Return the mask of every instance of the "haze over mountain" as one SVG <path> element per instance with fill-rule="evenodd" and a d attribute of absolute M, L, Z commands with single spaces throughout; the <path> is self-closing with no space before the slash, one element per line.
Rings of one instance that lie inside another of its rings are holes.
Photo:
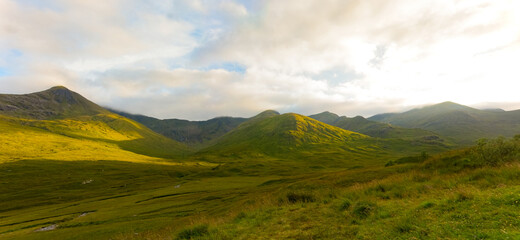
<path fill-rule="evenodd" d="M 501 136 L 511 137 L 520 132 L 520 110 L 511 111 L 481 110 L 465 106 L 451 102 L 446 102 L 438 104 L 415 109 L 401 113 L 392 113 L 378 114 L 367 119 L 387 123 L 398 126 L 410 128 L 420 128 L 436 132 L 443 136 L 451 138 L 459 143 L 466 144 L 470 144 L 480 138 L 487 138 Z"/>

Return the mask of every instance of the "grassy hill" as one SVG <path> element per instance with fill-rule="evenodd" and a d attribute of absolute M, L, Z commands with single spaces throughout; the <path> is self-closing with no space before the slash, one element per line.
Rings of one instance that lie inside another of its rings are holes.
<path fill-rule="evenodd" d="M 312 148 L 319 148 L 320 146 L 335 145 L 346 145 L 355 141 L 368 138 L 368 136 L 334 127 L 301 115 L 290 113 L 281 115 L 269 111 L 261 113 L 250 120 L 244 123 L 225 135 L 214 145 L 203 151 L 235 153 L 253 152 L 268 155 L 274 155 L 285 154 L 290 152 Z"/>
<path fill-rule="evenodd" d="M 361 133 L 372 137 L 387 138 L 396 138 L 412 140 L 437 142 L 441 143 L 445 141 L 437 134 L 431 131 L 415 128 L 407 128 L 395 126 L 387 123 L 384 123 L 368 120 L 361 116 L 357 116 L 353 118 L 342 116 L 341 117 L 336 114 L 328 112 L 324 112 L 310 116 L 309 117 L 317 120 L 343 129 Z"/>
<path fill-rule="evenodd" d="M 439 104 L 411 110 L 403 113 L 385 114 L 376 115 L 368 119 L 408 128 L 420 128 L 436 132 L 443 136 L 448 137 L 461 144 L 469 144 L 473 143 L 480 138 L 490 138 L 500 136 L 512 137 L 516 134 L 520 133 L 520 110 L 512 111 L 480 110 L 450 102 L 445 102 Z"/>
<path fill-rule="evenodd" d="M 213 145 L 203 149 L 196 154 L 200 156 L 206 156 L 202 159 L 208 159 L 207 156 L 215 155 L 221 158 L 227 158 L 227 162 L 233 159 L 249 159 L 270 157 L 284 160 L 292 164 L 288 159 L 301 160 L 319 165 L 350 166 L 376 164 L 386 157 L 396 157 L 423 151 L 436 152 L 448 149 L 446 145 L 426 141 L 422 142 L 399 139 L 376 139 L 360 133 L 350 131 L 324 123 L 308 117 L 292 113 L 280 114 L 274 111 L 265 111 L 245 122 L 222 137 Z"/>
<path fill-rule="evenodd" d="M 50 139 L 58 139 L 64 143 L 59 146 L 80 141 L 97 142 L 101 145 L 105 144 L 114 145 L 123 150 L 156 157 L 178 157 L 187 153 L 187 148 L 182 144 L 167 138 L 152 131 L 139 123 L 110 112 L 91 102 L 80 95 L 63 87 L 55 87 L 45 91 L 21 95 L 0 95 L 0 122 L 5 133 L 0 136 L 1 141 L 7 143 L 13 148 L 17 148 L 16 142 L 34 142 L 36 145 L 28 145 L 23 147 L 43 148 L 38 144 L 47 133 Z M 29 138 L 29 133 L 41 136 L 38 141 Z M 64 152 L 57 146 L 53 151 L 58 152 Z M 27 149 L 27 154 L 38 152 Z"/>

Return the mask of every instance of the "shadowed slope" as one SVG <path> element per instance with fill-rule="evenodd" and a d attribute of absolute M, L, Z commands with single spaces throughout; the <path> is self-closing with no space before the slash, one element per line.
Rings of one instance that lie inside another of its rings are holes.
<path fill-rule="evenodd" d="M 110 111 L 134 120 L 146 126 L 154 131 L 174 140 L 185 143 L 191 146 L 198 146 L 220 137 L 233 129 L 248 119 L 245 118 L 223 117 L 219 117 L 204 121 L 192 121 L 177 119 L 166 119 L 162 120 L 142 115 L 135 115 L 110 109 Z"/>

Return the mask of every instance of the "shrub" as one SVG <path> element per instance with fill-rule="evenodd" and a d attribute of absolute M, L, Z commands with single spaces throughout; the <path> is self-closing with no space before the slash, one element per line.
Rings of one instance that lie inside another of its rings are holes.
<path fill-rule="evenodd" d="M 177 239 L 191 239 L 195 237 L 200 237 L 205 235 L 209 233 L 208 229 L 208 225 L 204 224 L 200 225 L 198 225 L 191 228 L 185 229 L 178 233 Z"/>
<path fill-rule="evenodd" d="M 376 208 L 376 204 L 367 201 L 357 202 L 354 208 L 353 213 L 357 216 L 361 218 L 365 218 L 369 216 L 375 209 Z"/>
<path fill-rule="evenodd" d="M 425 209 L 433 207 L 436 204 L 430 201 L 425 201 L 423 202 L 419 205 L 420 208 L 424 208 Z"/>
<path fill-rule="evenodd" d="M 485 139 L 481 139 L 478 141 L 476 146 L 472 148 L 471 154 L 471 158 L 479 165 L 483 166 L 485 165 L 496 166 L 502 163 L 518 160 L 518 158 L 520 155 L 520 142 L 515 135 L 515 138 L 511 140 L 507 140 L 503 137 L 498 138 L 490 140 Z"/>
<path fill-rule="evenodd" d="M 292 203 L 296 203 L 300 202 L 304 203 L 311 202 L 315 202 L 316 200 L 315 196 L 311 193 L 303 192 L 289 192 L 286 194 L 286 198 L 287 202 Z"/>
<path fill-rule="evenodd" d="M 344 199 L 340 206 L 340 210 L 344 211 L 349 209 L 351 205 L 351 201 L 349 199 L 345 199 L 345 201 Z"/>

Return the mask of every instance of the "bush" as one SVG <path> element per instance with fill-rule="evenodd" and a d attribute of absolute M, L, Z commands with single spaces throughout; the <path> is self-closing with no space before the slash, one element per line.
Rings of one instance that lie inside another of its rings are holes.
<path fill-rule="evenodd" d="M 344 211 L 349 209 L 351 205 L 351 201 L 349 199 L 345 199 L 341 204 L 340 206 L 340 210 Z"/>
<path fill-rule="evenodd" d="M 473 161 L 482 166 L 487 165 L 492 166 L 496 166 L 506 162 L 516 161 L 520 156 L 520 141 L 518 135 L 514 139 L 508 140 L 502 137 L 490 140 L 484 139 L 480 139 L 475 147 L 473 147 L 470 155 Z"/>
<path fill-rule="evenodd" d="M 425 209 L 433 207 L 436 204 L 430 201 L 425 201 L 423 202 L 419 205 L 420 208 L 424 208 Z"/>
<path fill-rule="evenodd" d="M 376 204 L 366 201 L 361 201 L 363 202 L 358 202 L 355 206 L 353 212 L 355 215 L 361 218 L 365 218 L 369 216 L 375 209 L 376 208 Z"/>
<path fill-rule="evenodd" d="M 200 237 L 205 235 L 209 233 L 208 229 L 208 225 L 204 224 L 200 225 L 198 225 L 191 228 L 185 229 L 178 233 L 177 239 L 191 239 L 195 237 Z"/>
<path fill-rule="evenodd" d="M 289 192 L 286 194 L 286 198 L 287 202 L 292 203 L 296 203 L 300 202 L 304 203 L 311 202 L 315 202 L 316 200 L 315 196 L 311 193 L 303 192 Z"/>

